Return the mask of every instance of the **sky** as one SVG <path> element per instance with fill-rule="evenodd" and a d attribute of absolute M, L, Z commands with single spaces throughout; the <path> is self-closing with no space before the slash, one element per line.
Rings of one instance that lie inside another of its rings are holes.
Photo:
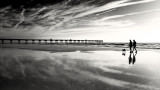
<path fill-rule="evenodd" d="M 21 1 L 6 3 L 0 5 L 0 38 L 41 38 L 64 39 L 92 39 L 90 40 L 98 39 L 103 40 L 106 42 L 127 42 L 134 39 L 138 42 L 160 42 L 160 38 L 159 34 L 160 24 L 159 26 L 160 20 L 160 0 L 53 0 L 55 1 L 49 0 L 26 0 L 23 2 L 19 2 Z"/>

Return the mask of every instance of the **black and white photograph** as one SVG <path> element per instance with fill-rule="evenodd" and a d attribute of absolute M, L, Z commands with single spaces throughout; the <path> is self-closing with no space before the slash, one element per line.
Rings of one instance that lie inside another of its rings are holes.
<path fill-rule="evenodd" d="M 0 3 L 0 90 L 160 90 L 160 0 L 1 0 Z"/>

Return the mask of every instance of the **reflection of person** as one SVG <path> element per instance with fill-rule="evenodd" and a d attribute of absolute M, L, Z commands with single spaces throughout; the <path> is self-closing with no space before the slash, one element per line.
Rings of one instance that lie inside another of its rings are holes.
<path fill-rule="evenodd" d="M 130 40 L 129 44 L 130 52 L 132 51 L 132 41 Z"/>
<path fill-rule="evenodd" d="M 137 41 L 133 40 L 133 52 L 135 50 L 137 54 L 136 46 L 136 42 Z"/>
<path fill-rule="evenodd" d="M 134 64 L 136 61 L 136 54 L 133 54 L 133 60 L 132 64 Z"/>
<path fill-rule="evenodd" d="M 128 60 L 129 58 L 129 64 L 132 64 L 130 63 L 134 64 L 136 61 L 136 54 L 138 53 L 130 53 Z M 133 54 L 133 55 L 132 56 L 132 54 Z"/>
<path fill-rule="evenodd" d="M 129 65 L 132 61 L 132 56 L 131 58 L 132 53 L 130 53 L 128 60 L 129 58 Z"/>

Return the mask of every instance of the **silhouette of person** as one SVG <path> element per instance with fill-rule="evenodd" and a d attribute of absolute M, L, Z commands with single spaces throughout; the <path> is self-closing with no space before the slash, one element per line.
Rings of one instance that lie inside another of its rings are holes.
<path fill-rule="evenodd" d="M 136 44 L 136 41 L 134 39 L 133 41 L 133 52 L 135 50 L 137 54 Z"/>
<path fill-rule="evenodd" d="M 130 53 L 128 60 L 129 58 L 129 64 L 131 64 L 132 60 L 132 56 L 131 58 L 132 53 Z"/>
<path fill-rule="evenodd" d="M 129 46 L 130 52 L 132 52 L 132 41 L 130 39 Z"/>
<path fill-rule="evenodd" d="M 133 54 L 133 59 L 132 63 L 133 65 L 136 61 L 136 54 L 137 53 Z"/>

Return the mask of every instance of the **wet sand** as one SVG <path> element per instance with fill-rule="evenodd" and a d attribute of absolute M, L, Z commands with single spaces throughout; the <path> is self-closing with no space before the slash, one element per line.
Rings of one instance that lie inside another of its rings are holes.
<path fill-rule="evenodd" d="M 5 48 L 16 48 L 23 49 L 34 50 L 43 51 L 58 52 L 66 52 L 81 51 L 101 51 L 112 50 L 116 50 L 120 51 L 123 49 L 119 47 L 108 47 L 100 45 L 51 45 L 35 44 L 27 44 L 29 45 L 25 44 L 0 44 L 0 47 Z M 129 49 L 127 48 L 126 48 L 127 50 Z"/>
<path fill-rule="evenodd" d="M 104 51 L 99 50 L 97 51 L 85 51 L 63 52 L 39 51 L 33 50 L 29 50 L 10 48 L 0 48 L 0 87 L 1 90 L 59 90 L 159 90 L 160 88 L 160 70 L 159 72 L 160 66 L 160 53 L 155 51 L 147 50 L 149 51 L 139 51 L 135 57 L 135 62 L 129 64 L 129 59 L 130 53 L 127 51 L 125 56 L 123 56 L 121 51 L 108 50 Z M 133 58 L 133 55 L 130 56 Z"/>

